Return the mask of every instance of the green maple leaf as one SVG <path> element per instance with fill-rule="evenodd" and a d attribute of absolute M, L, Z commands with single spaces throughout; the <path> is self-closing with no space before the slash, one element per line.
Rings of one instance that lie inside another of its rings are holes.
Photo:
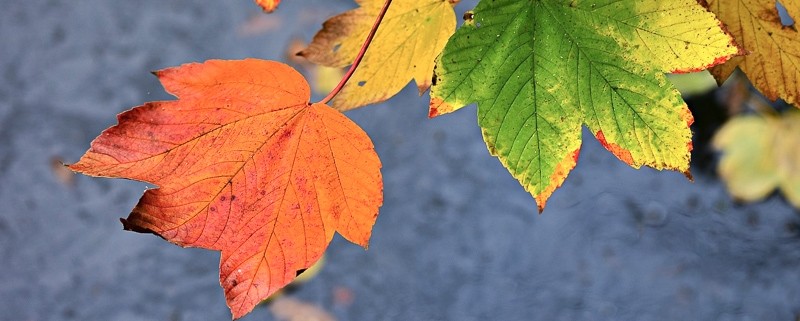
<path fill-rule="evenodd" d="M 576 164 L 581 144 L 581 125 L 586 124 L 604 146 L 621 160 L 635 168 L 645 165 L 658 169 L 670 169 L 689 174 L 692 116 L 679 94 L 665 78 L 664 73 L 697 71 L 723 62 L 741 52 L 714 16 L 694 0 L 642 1 L 626 0 L 584 1 L 482 0 L 472 12 L 465 14 L 466 24 L 454 34 L 437 60 L 431 96 L 431 117 L 453 111 L 477 101 L 479 124 L 489 149 L 535 198 L 540 212 L 554 190 L 559 187 Z"/>

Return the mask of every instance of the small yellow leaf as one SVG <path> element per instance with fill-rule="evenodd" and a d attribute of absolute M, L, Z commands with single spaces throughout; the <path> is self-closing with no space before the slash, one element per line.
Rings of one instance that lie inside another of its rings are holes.
<path fill-rule="evenodd" d="M 714 146 L 723 152 L 718 171 L 733 196 L 747 202 L 756 201 L 762 199 L 778 188 L 793 206 L 800 208 L 800 149 L 796 148 L 800 145 L 800 112 L 792 110 L 779 117 L 750 115 L 737 117 L 726 123 L 716 135 L 713 142 Z"/>
<path fill-rule="evenodd" d="M 727 79 L 737 66 L 742 69 L 755 86 L 772 101 L 781 98 L 792 104 L 800 103 L 800 33 L 795 26 L 791 27 L 782 25 L 775 0 L 710 0 L 708 3 L 710 10 L 717 14 L 718 18 L 725 23 L 740 46 L 750 53 L 748 56 L 735 57 L 726 63 L 710 70 L 720 83 Z M 780 0 L 795 21 L 800 20 L 800 0 Z"/>
<path fill-rule="evenodd" d="M 440 53 L 448 39 L 454 33 L 456 22 L 453 7 L 458 1 L 452 0 L 395 0 L 389 8 L 363 60 L 348 83 L 332 102 L 332 107 L 343 111 L 383 101 L 395 95 L 412 79 L 416 82 L 420 93 L 425 92 L 431 84 L 435 57 Z M 331 67 L 343 67 L 351 64 L 357 55 L 362 44 L 382 7 L 384 0 L 358 0 L 361 7 L 334 17 L 325 22 L 322 30 L 317 33 L 309 47 L 299 54 L 316 63 Z"/>

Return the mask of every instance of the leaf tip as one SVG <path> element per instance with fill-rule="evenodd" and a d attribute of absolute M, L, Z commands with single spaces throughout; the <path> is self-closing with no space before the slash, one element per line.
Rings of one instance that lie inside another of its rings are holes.
<path fill-rule="evenodd" d="M 558 188 L 562 185 L 568 175 L 577 164 L 580 153 L 580 146 L 572 152 L 569 153 L 559 162 L 550 178 L 549 184 L 539 193 L 534 195 L 540 215 L 543 211 L 549 198 L 554 192 Z"/>
<path fill-rule="evenodd" d="M 232 317 L 231 318 L 232 321 L 239 319 L 248 313 L 249 313 L 249 311 L 247 312 L 236 311 L 231 307 L 229 305 L 229 308 L 231 312 Z M 239 310 L 241 310 L 240 308 Z"/>
<path fill-rule="evenodd" d="M 430 82 L 425 82 L 427 83 L 418 84 L 417 87 L 419 96 L 421 96 L 430 88 L 431 84 Z"/>
<path fill-rule="evenodd" d="M 82 172 L 79 165 L 80 164 L 80 160 L 79 162 L 71 164 L 61 164 L 71 171 L 82 174 Z"/>
<path fill-rule="evenodd" d="M 543 213 L 546 202 L 547 197 L 541 197 L 541 201 L 539 197 L 535 197 L 537 205 L 538 213 L 540 215 Z"/>
<path fill-rule="evenodd" d="M 689 170 L 687 170 L 681 173 L 691 182 L 694 182 L 694 180 L 693 176 Z"/>
<path fill-rule="evenodd" d="M 428 118 L 434 118 L 443 114 L 449 113 L 454 110 L 453 106 L 449 104 L 440 98 L 436 97 L 431 97 L 429 105 L 429 111 Z"/>

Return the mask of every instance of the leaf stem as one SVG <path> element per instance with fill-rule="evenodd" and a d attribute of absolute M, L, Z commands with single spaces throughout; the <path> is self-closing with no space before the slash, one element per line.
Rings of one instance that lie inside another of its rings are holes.
<path fill-rule="evenodd" d="M 322 104 L 326 104 L 334 98 L 342 89 L 351 77 L 362 60 L 378 29 L 392 1 L 393 0 L 386 0 L 364 43 L 350 68 L 336 87 L 324 98 L 317 103 Z"/>

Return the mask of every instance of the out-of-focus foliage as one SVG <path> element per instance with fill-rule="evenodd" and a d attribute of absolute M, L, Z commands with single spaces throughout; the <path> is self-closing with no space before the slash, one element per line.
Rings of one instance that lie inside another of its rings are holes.
<path fill-rule="evenodd" d="M 800 111 L 791 110 L 779 115 L 747 115 L 734 118 L 724 125 L 714 138 L 714 146 L 722 151 L 723 155 L 718 168 L 719 173 L 734 197 L 747 202 L 757 201 L 766 197 L 777 188 L 793 206 L 800 208 L 800 147 Z"/>

